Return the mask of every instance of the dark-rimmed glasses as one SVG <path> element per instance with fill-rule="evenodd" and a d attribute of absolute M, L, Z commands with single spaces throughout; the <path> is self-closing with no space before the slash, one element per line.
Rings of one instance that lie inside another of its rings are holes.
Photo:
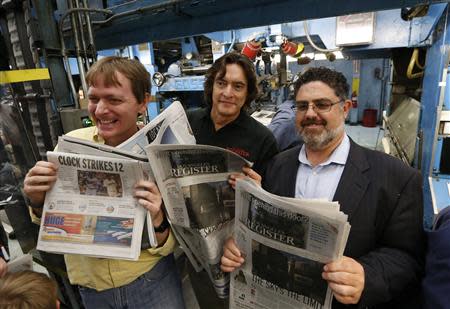
<path fill-rule="evenodd" d="M 295 102 L 295 106 L 293 107 L 294 111 L 296 111 L 302 113 L 306 113 L 310 106 L 311 106 L 313 110 L 317 113 L 325 113 L 330 111 L 332 106 L 336 104 L 340 103 L 344 100 L 342 99 L 338 100 L 340 101 L 333 102 L 329 100 L 324 99 L 321 99 L 317 100 L 313 100 L 311 103 L 307 101 L 297 101 Z"/>

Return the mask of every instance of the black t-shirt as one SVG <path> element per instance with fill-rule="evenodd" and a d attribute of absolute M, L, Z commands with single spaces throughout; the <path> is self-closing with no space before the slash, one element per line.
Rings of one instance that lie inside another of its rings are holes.
<path fill-rule="evenodd" d="M 248 160 L 254 163 L 253 169 L 262 176 L 269 160 L 278 152 L 276 140 L 270 130 L 260 123 L 248 115 L 245 111 L 241 111 L 237 119 L 216 131 L 212 120 L 210 116 L 211 108 L 204 108 L 192 111 L 188 111 L 187 115 L 195 137 L 197 144 L 209 145 L 216 146 L 230 150 L 238 154 Z"/>

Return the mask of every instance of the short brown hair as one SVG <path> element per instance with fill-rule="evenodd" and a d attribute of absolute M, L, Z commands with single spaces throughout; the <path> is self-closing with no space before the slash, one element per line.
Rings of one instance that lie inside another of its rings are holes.
<path fill-rule="evenodd" d="M 133 94 L 139 103 L 142 103 L 145 99 L 145 95 L 151 91 L 150 75 L 143 65 L 137 60 L 114 56 L 110 56 L 101 59 L 92 65 L 86 76 L 86 81 L 89 86 L 94 86 L 98 78 L 102 78 L 106 86 L 116 86 L 120 84 L 115 73 L 119 72 L 129 79 L 131 84 Z"/>
<path fill-rule="evenodd" d="M 5 309 L 55 309 L 57 300 L 57 286 L 55 282 L 44 274 L 31 271 L 21 271 L 23 272 L 12 273 L 8 273 L 0 279 L 0 308 Z"/>
<path fill-rule="evenodd" d="M 347 80 L 343 74 L 337 71 L 324 67 L 313 67 L 308 69 L 301 74 L 297 80 L 294 85 L 294 97 L 296 97 L 299 90 L 302 86 L 308 83 L 315 81 L 320 81 L 324 83 L 334 90 L 336 96 L 344 100 L 348 99 L 349 86 Z"/>
<path fill-rule="evenodd" d="M 251 102 L 257 97 L 258 91 L 257 84 L 257 80 L 255 70 L 253 63 L 244 55 L 240 54 L 236 52 L 232 52 L 224 55 L 215 61 L 213 65 L 210 67 L 206 73 L 206 78 L 204 84 L 204 98 L 206 103 L 210 106 L 212 106 L 212 95 L 214 82 L 218 74 L 221 79 L 226 73 L 226 66 L 230 64 L 236 64 L 240 66 L 243 70 L 247 81 L 247 95 L 246 100 L 244 104 L 245 107 L 249 107 Z"/>

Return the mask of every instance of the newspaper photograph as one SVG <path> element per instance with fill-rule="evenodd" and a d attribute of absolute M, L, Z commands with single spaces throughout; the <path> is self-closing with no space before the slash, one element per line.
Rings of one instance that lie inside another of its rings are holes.
<path fill-rule="evenodd" d="M 185 112 L 183 107 L 179 101 L 175 101 L 143 128 L 141 129 L 126 141 L 116 147 L 125 150 L 145 155 L 145 146 L 152 144 L 195 144 L 196 142 Z"/>
<path fill-rule="evenodd" d="M 238 180 L 236 187 L 236 217 L 234 231 L 235 240 L 245 259 L 245 264 L 230 274 L 230 308 L 331 308 L 332 294 L 327 282 L 321 276 L 325 264 L 341 257 L 346 244 L 350 228 L 346 215 L 338 210 L 335 202 L 281 198 L 265 191 L 249 180 Z"/>
<path fill-rule="evenodd" d="M 134 185 L 137 180 L 144 179 L 144 175 L 141 162 L 134 160 L 55 152 L 47 152 L 48 161 L 54 163 L 58 168 L 57 180 L 51 190 L 46 194 L 40 228 L 37 249 L 55 253 L 79 254 L 100 257 L 137 260 L 140 254 L 141 240 L 146 210 L 138 204 L 133 195 Z"/>
<path fill-rule="evenodd" d="M 145 148 L 156 179 L 164 200 L 167 214 L 173 230 L 187 256 L 196 270 L 205 269 L 210 277 L 219 297 L 224 298 L 228 296 L 229 290 L 229 276 L 220 270 L 220 259 L 222 255 L 222 248 L 225 241 L 231 234 L 234 227 L 235 203 L 235 193 L 228 181 L 229 175 L 233 173 L 240 173 L 243 166 L 251 166 L 251 163 L 231 151 L 218 147 L 202 145 L 152 145 Z"/>

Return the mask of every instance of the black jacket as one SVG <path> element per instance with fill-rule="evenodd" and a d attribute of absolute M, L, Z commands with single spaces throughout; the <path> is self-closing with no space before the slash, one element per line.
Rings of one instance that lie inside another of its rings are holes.
<path fill-rule="evenodd" d="M 420 308 L 419 290 L 423 269 L 425 245 L 423 226 L 423 210 L 422 181 L 420 173 L 397 159 L 382 153 L 364 148 L 351 141 L 349 156 L 334 196 L 333 200 L 339 202 L 341 210 L 347 214 L 351 229 L 344 255 L 353 258 L 363 265 L 365 273 L 365 287 L 359 304 L 354 308 Z M 268 166 L 265 174 L 263 187 L 270 192 L 282 196 L 293 197 L 295 193 L 296 177 L 299 165 L 298 157 L 301 145 L 276 155 Z M 333 308 L 345 308 L 346 306 L 334 301 Z"/>

